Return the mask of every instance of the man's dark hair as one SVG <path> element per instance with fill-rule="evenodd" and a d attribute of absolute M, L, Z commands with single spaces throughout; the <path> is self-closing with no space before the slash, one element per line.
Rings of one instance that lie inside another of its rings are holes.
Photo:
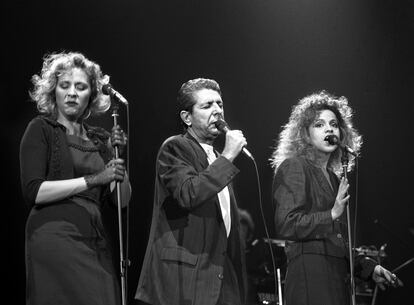
<path fill-rule="evenodd" d="M 193 79 L 188 81 L 183 84 L 178 92 L 177 100 L 178 104 L 178 115 L 181 123 L 186 129 L 188 126 L 182 122 L 180 115 L 181 111 L 187 111 L 192 113 L 193 107 L 196 101 L 194 99 L 194 93 L 200 90 L 205 89 L 210 89 L 216 91 L 221 97 L 221 90 L 218 83 L 215 80 L 202 78 Z"/>

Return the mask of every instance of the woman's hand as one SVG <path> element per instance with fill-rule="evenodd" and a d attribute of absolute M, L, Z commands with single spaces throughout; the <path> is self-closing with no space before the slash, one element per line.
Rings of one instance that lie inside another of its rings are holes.
<path fill-rule="evenodd" d="M 119 125 L 117 125 L 112 128 L 112 129 L 110 141 L 111 146 L 115 149 L 115 147 L 118 147 L 119 151 L 119 155 L 123 155 L 122 154 L 127 143 L 127 136 L 123 130 L 121 129 Z"/>
<path fill-rule="evenodd" d="M 332 209 L 331 210 L 332 219 L 334 220 L 341 216 L 344 210 L 347 201 L 348 201 L 350 197 L 347 193 L 349 187 L 348 180 L 343 177 L 342 176 L 338 190 L 338 191 L 334 205 Z"/>
<path fill-rule="evenodd" d="M 97 186 L 105 185 L 113 181 L 118 181 L 122 182 L 124 178 L 125 174 L 125 168 L 123 159 L 114 159 L 109 161 L 105 167 L 105 169 L 98 173 L 94 175 L 90 175 L 85 177 L 86 185 L 90 188 Z"/>

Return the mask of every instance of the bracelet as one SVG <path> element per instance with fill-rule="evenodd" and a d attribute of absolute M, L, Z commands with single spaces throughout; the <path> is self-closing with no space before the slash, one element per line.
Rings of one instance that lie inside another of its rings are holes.
<path fill-rule="evenodd" d="M 93 187 L 92 182 L 93 176 L 95 175 L 87 175 L 89 176 L 84 176 L 85 184 L 86 182 L 87 189 L 89 189 Z"/>

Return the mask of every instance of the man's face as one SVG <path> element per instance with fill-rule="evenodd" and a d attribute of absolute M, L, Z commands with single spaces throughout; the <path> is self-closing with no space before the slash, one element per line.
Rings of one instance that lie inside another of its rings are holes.
<path fill-rule="evenodd" d="M 220 133 L 214 124 L 220 115 L 223 115 L 223 102 L 220 95 L 217 91 L 210 89 L 202 89 L 195 92 L 193 95 L 195 102 L 191 113 L 186 111 L 182 111 L 182 117 L 184 121 L 189 127 L 189 132 L 201 143 L 211 144 Z"/>

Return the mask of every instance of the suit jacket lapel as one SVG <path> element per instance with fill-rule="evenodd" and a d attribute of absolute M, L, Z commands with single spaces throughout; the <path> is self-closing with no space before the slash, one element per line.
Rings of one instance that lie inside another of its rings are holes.
<path fill-rule="evenodd" d="M 187 132 L 184 135 L 190 142 L 191 143 L 195 153 L 197 161 L 200 163 L 202 169 L 205 169 L 209 164 L 208 165 L 207 155 L 206 153 L 200 144 L 192 135 Z"/>
<path fill-rule="evenodd" d="M 207 158 L 207 154 L 203 148 L 200 144 L 192 135 L 187 132 L 186 132 L 184 136 L 192 143 L 192 146 L 194 150 L 197 160 L 199 163 L 201 167 L 199 168 L 203 169 L 207 168 L 209 164 Z M 230 205 L 232 224 L 231 226 L 233 226 L 233 215 L 235 212 L 233 207 L 234 203 L 234 195 L 230 184 L 228 185 L 230 197 Z M 215 199 L 215 203 L 218 210 L 218 213 L 221 219 L 223 219 L 223 216 L 221 210 L 220 203 L 218 197 L 216 193 Z M 224 221 L 222 223 L 224 231 L 225 233 L 226 231 Z M 221 155 L 215 150 L 216 155 Z"/>
<path fill-rule="evenodd" d="M 335 186 L 336 185 L 332 184 L 332 180 L 331 178 L 330 181 L 334 189 L 333 190 L 329 184 L 329 183 L 322 170 L 322 169 L 314 165 L 309 161 L 307 161 L 311 164 L 312 168 L 313 175 L 314 175 L 317 181 L 319 186 L 320 186 L 324 193 L 328 194 L 330 196 L 335 196 L 336 192 L 334 195 L 335 190 Z M 329 176 L 331 177 L 330 171 L 328 169 Z"/>

